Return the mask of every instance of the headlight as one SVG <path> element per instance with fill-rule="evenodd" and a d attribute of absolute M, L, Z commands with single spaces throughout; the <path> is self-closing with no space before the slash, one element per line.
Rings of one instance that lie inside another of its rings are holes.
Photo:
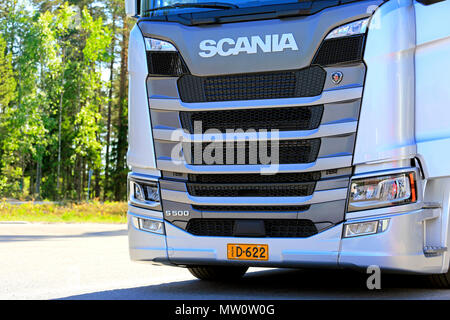
<path fill-rule="evenodd" d="M 417 196 L 415 178 L 415 173 L 411 172 L 401 174 L 377 177 L 351 180 L 350 195 L 348 211 L 354 211 L 377 208 L 413 203 L 417 201 Z"/>
<path fill-rule="evenodd" d="M 156 181 L 150 181 L 138 180 L 133 177 L 129 177 L 129 200 L 132 205 L 140 206 L 150 208 L 153 210 L 160 210 L 160 204 L 159 183 Z"/>
<path fill-rule="evenodd" d="M 174 45 L 168 42 L 162 40 L 151 38 L 144 38 L 145 40 L 146 51 L 151 51 L 168 52 L 166 51 L 172 52 L 176 52 L 177 50 Z"/>
<path fill-rule="evenodd" d="M 370 18 L 367 18 L 346 24 L 335 29 L 329 33 L 325 40 L 338 38 L 345 37 L 362 34 L 366 33 L 368 26 L 368 25 Z"/>

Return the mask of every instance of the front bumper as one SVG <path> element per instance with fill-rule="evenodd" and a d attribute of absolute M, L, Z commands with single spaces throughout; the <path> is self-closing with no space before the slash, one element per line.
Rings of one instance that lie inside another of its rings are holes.
<path fill-rule="evenodd" d="M 169 223 L 165 223 L 166 235 L 153 234 L 139 230 L 133 225 L 131 217 L 137 216 L 162 219 L 162 213 L 152 212 L 149 216 L 148 211 L 130 206 L 128 213 L 130 256 L 133 261 L 145 261 L 157 264 L 165 264 L 182 266 L 189 265 L 234 265 L 238 264 L 257 267 L 319 267 L 364 269 L 371 265 L 375 265 L 386 271 L 411 273 L 430 274 L 442 273 L 447 271 L 443 263 L 445 255 L 434 256 L 430 257 L 424 254 L 424 232 L 423 221 L 429 214 L 429 209 L 422 209 L 406 212 L 375 217 L 370 219 L 390 219 L 389 227 L 385 232 L 372 235 L 342 239 L 343 223 L 311 237 L 303 239 L 203 237 L 192 235 Z M 227 243 L 254 244 L 269 244 L 269 261 L 264 262 L 256 261 L 247 261 L 239 262 L 227 260 Z"/>

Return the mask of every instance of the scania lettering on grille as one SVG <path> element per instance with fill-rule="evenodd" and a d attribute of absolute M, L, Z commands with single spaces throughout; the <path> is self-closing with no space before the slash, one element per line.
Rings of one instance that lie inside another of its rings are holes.
<path fill-rule="evenodd" d="M 277 34 L 267 35 L 263 37 L 258 36 L 244 37 L 240 37 L 236 39 L 228 38 L 224 38 L 217 41 L 208 39 L 200 42 L 200 50 L 199 55 L 204 58 L 209 58 L 218 55 L 226 57 L 226 56 L 237 55 L 241 53 L 251 54 L 255 54 L 261 51 L 265 53 L 276 52 L 281 52 L 289 49 L 295 51 L 299 50 L 298 46 L 292 33 L 278 35 Z"/>

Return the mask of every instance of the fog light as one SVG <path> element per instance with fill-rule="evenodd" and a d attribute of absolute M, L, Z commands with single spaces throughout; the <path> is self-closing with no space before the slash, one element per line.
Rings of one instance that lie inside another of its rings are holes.
<path fill-rule="evenodd" d="M 165 234 L 164 227 L 164 223 L 161 221 L 134 217 L 134 220 L 138 223 L 134 223 L 138 225 L 136 226 L 141 230 L 153 233 L 161 234 Z"/>
<path fill-rule="evenodd" d="M 363 222 L 358 223 L 346 224 L 344 227 L 344 238 L 347 238 L 368 235 L 375 234 L 383 232 L 387 230 L 389 223 L 389 219 L 382 219 L 384 220 L 379 220 Z"/>

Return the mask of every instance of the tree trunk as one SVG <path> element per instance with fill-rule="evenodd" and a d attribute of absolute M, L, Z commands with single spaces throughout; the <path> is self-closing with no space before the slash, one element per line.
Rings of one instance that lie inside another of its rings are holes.
<path fill-rule="evenodd" d="M 41 172 L 42 168 L 41 167 L 39 159 L 37 162 L 36 169 L 36 177 L 35 190 L 36 196 L 39 200 L 40 196 L 40 188 L 41 176 Z"/>
<path fill-rule="evenodd" d="M 60 100 L 59 109 L 59 119 L 58 138 L 58 152 L 57 179 L 57 199 L 59 200 L 61 192 L 60 187 L 60 181 L 61 161 L 61 132 L 62 114 L 62 110 L 63 92 L 63 88 L 61 88 Z"/>
<path fill-rule="evenodd" d="M 33 172 L 34 170 L 34 165 L 32 160 L 31 159 L 30 169 L 29 167 L 30 175 L 29 192 L 29 196 L 32 198 L 34 198 L 35 191 L 34 184 L 35 179 L 34 176 Z"/>
<path fill-rule="evenodd" d="M 112 19 L 112 31 L 113 37 L 111 45 L 111 50 L 110 73 L 108 98 L 107 131 L 106 144 L 105 167 L 104 193 L 103 198 L 104 202 L 106 200 L 107 192 L 109 189 L 110 184 L 109 181 L 109 176 L 110 152 L 111 130 L 111 117 L 112 107 L 113 85 L 114 64 L 115 56 L 114 52 L 115 46 L 115 34 L 116 30 L 115 23 L 116 18 L 115 10 L 113 10 Z"/>
<path fill-rule="evenodd" d="M 127 62 L 128 58 L 128 30 L 127 26 L 126 15 L 122 15 L 123 26 L 122 33 L 122 43 L 120 75 L 119 91 L 118 128 L 117 150 L 116 167 L 116 171 L 114 187 L 115 187 L 115 200 L 118 201 L 122 200 L 125 193 L 126 185 L 125 159 L 127 146 L 127 89 L 128 85 L 127 80 L 127 72 L 128 66 Z"/>

